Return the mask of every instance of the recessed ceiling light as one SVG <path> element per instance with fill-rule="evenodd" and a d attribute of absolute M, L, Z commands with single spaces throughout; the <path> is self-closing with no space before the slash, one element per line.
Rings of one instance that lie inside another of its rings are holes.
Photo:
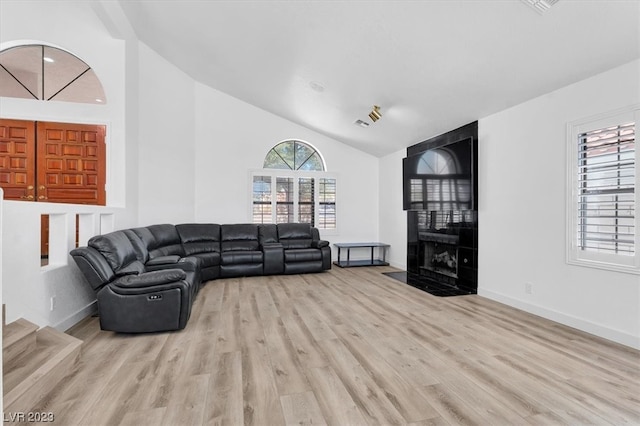
<path fill-rule="evenodd" d="M 322 84 L 315 81 L 312 81 L 308 83 L 312 90 L 313 90 L 320 93 L 324 91 L 325 89 L 323 85 Z"/>
<path fill-rule="evenodd" d="M 55 62 L 54 59 L 53 59 L 49 57 L 43 57 L 43 60 L 46 62 L 51 63 Z"/>
<path fill-rule="evenodd" d="M 99 103 L 101 103 L 104 101 L 102 99 L 98 98 L 96 98 L 95 101 Z"/>

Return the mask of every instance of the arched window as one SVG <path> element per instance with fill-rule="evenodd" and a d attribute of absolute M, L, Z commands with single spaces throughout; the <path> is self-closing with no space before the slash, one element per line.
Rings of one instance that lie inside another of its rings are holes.
<path fill-rule="evenodd" d="M 325 171 L 325 167 L 324 162 L 320 154 L 311 146 L 303 142 L 295 140 L 288 140 L 278 144 L 270 150 L 265 158 L 264 164 L 264 168 L 274 169 L 295 170 L 304 170 Z"/>
<path fill-rule="evenodd" d="M 0 96 L 49 101 L 63 101 L 80 103 L 101 104 L 106 103 L 106 97 L 100 81 L 91 67 L 79 58 L 64 50 L 55 47 L 39 45 L 22 45 L 9 48 L 0 52 Z"/>
<path fill-rule="evenodd" d="M 321 229 L 336 229 L 336 194 L 337 180 L 335 176 L 326 172 L 325 163 L 320 153 L 309 144 L 296 140 L 287 140 L 277 144 L 267 152 L 262 169 L 252 171 L 252 222 L 257 223 L 289 223 L 293 222 L 308 223 Z"/>

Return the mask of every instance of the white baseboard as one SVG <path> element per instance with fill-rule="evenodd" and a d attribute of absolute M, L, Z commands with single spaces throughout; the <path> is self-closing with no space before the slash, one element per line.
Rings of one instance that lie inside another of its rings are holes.
<path fill-rule="evenodd" d="M 52 326 L 54 328 L 59 331 L 64 332 L 85 318 L 96 313 L 97 313 L 97 301 L 95 301 L 90 304 L 56 324 Z"/>
<path fill-rule="evenodd" d="M 387 261 L 389 262 L 390 266 L 404 271 L 406 270 L 406 263 L 394 262 L 396 261 L 390 260 L 388 259 Z"/>
<path fill-rule="evenodd" d="M 640 336 L 636 336 L 614 329 L 610 328 L 576 317 L 552 310 L 516 299 L 489 290 L 478 288 L 478 295 L 519 309 L 579 330 L 637 349 L 640 349 Z"/>

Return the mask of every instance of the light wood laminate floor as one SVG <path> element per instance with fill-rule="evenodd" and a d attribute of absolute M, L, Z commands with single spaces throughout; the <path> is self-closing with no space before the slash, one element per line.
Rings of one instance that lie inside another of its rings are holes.
<path fill-rule="evenodd" d="M 85 341 L 77 372 L 67 378 L 55 393 L 42 402 L 38 409 L 55 413 L 55 424 L 62 425 L 282 425 L 286 424 L 331 425 L 458 425 L 640 424 L 640 352 L 540 318 L 475 295 L 437 298 L 380 274 L 393 268 L 336 268 L 320 274 L 223 279 L 206 283 L 199 293 L 187 329 L 177 332 L 137 335 L 124 335 L 100 331 L 97 318 L 88 318 L 68 332 Z"/>

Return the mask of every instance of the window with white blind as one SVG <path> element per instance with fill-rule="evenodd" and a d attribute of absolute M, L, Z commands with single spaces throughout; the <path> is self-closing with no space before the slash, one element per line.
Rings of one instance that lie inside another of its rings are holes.
<path fill-rule="evenodd" d="M 280 142 L 266 154 L 263 169 L 251 171 L 252 193 L 252 223 L 309 223 L 313 226 L 325 230 L 337 230 L 336 198 L 337 194 L 337 179 L 335 175 L 325 171 L 324 162 L 320 153 L 308 144 L 295 140 Z"/>
<path fill-rule="evenodd" d="M 640 263 L 636 188 L 638 187 L 638 154 L 636 148 L 636 125 L 639 114 L 635 109 L 574 123 L 570 126 L 569 146 L 571 198 L 569 211 L 571 216 L 569 221 L 570 227 L 568 258 L 570 263 L 592 266 L 640 274 Z"/>

